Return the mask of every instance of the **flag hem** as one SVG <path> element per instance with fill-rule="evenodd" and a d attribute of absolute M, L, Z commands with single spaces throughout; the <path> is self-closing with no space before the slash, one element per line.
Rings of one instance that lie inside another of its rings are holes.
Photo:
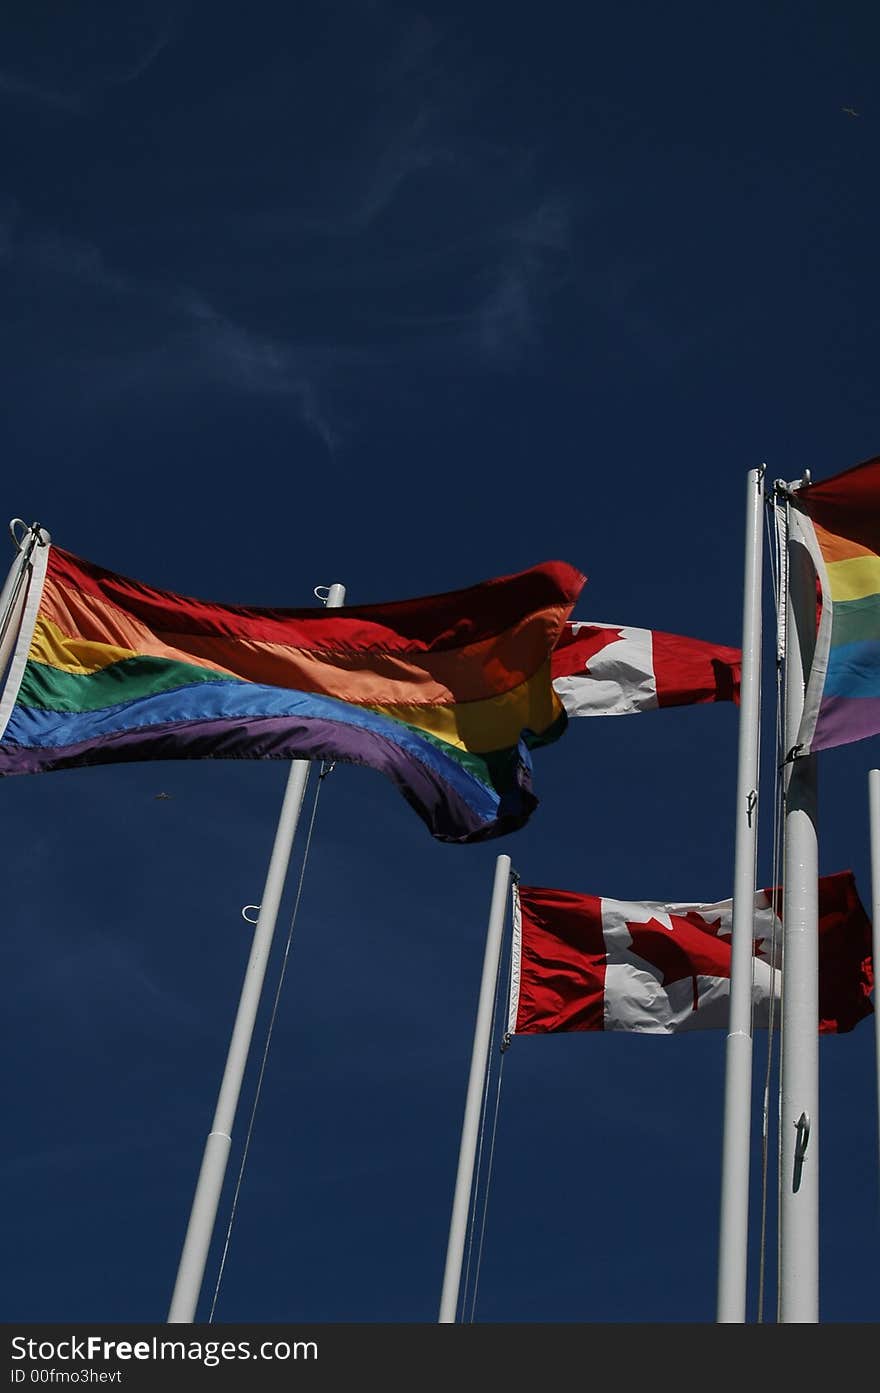
<path fill-rule="evenodd" d="M 792 501 L 789 526 L 789 538 L 794 537 L 803 544 L 809 555 L 821 584 L 821 610 L 813 657 L 805 684 L 803 710 L 795 747 L 798 758 L 811 754 L 820 713 L 829 660 L 834 606 L 826 567 L 811 518 Z M 796 626 L 805 617 L 797 615 Z M 809 618 L 815 613 L 811 607 Z M 784 751 L 787 757 L 793 751 Z"/>
<path fill-rule="evenodd" d="M 515 1035 L 519 1006 L 521 975 L 522 926 L 518 883 L 514 878 L 512 886 L 512 929 L 509 994 L 508 1005 L 507 1034 Z"/>
<path fill-rule="evenodd" d="M 51 544 L 36 547 L 29 567 L 30 573 L 27 584 L 27 597 L 23 611 L 18 635 L 0 700 L 0 740 L 2 740 L 17 700 L 24 673 L 41 603 Z"/>

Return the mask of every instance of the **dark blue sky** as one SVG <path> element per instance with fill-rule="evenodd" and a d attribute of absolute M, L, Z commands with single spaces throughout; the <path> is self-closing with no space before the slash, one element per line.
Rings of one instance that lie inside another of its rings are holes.
<path fill-rule="evenodd" d="M 2 360 L 6 515 L 39 519 L 68 550 L 157 585 L 234 604 L 309 605 L 314 586 L 341 580 L 353 604 L 448 590 L 559 557 L 589 575 L 576 616 L 740 643 L 745 472 L 765 460 L 771 478 L 826 477 L 880 451 L 877 375 L 877 15 L 869 4 L 393 4 L 19 3 L 0 16 Z M 526 829 L 482 848 L 439 845 L 378 773 L 338 766 L 323 791 L 288 973 L 216 1319 L 430 1323 L 437 1315 L 494 859 L 506 850 L 524 881 L 628 899 L 716 900 L 731 893 L 737 711 L 721 706 L 572 724 L 563 740 L 534 758 L 539 809 Z M 125 765 L 7 780 L 0 789 L 4 849 L 3 1320 L 164 1320 L 249 946 L 240 906 L 259 900 L 286 771 L 271 763 Z M 724 1035 L 709 1032 L 671 1040 L 617 1035 L 518 1039 L 507 1055 L 476 1320 L 705 1322 L 714 1319 Z M 826 1322 L 880 1319 L 876 1078 L 872 1021 L 821 1045 L 821 1315 Z M 869 741 L 821 756 L 821 871 L 851 868 L 869 905 L 867 774 L 880 753 Z M 771 1174 L 767 1316 L 775 1303 L 774 1181 Z M 255 1078 L 247 1078 L 229 1173 L 234 1180 Z M 768 776 L 759 880 L 771 876 Z M 288 892 L 269 977 L 272 991 L 293 897 Z M 768 686 L 765 771 L 772 772 L 772 687 Z M 754 1049 L 758 1100 L 767 1041 Z M 759 1149 L 753 1167 L 757 1238 Z"/>

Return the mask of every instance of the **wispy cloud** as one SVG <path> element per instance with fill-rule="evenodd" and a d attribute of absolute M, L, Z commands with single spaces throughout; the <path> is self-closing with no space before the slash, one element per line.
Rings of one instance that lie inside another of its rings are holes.
<path fill-rule="evenodd" d="M 199 331 L 200 341 L 221 382 L 252 392 L 289 397 L 296 403 L 302 420 L 325 445 L 331 453 L 339 443 L 339 434 L 321 403 L 313 372 L 309 371 L 308 354 L 250 331 L 219 312 L 203 300 L 183 295 L 181 305 Z"/>
<path fill-rule="evenodd" d="M 310 370 L 308 351 L 250 328 L 228 316 L 192 288 L 166 285 L 133 276 L 110 265 L 98 245 L 28 223 L 12 205 L 4 218 L 0 211 L 0 259 L 14 264 L 16 274 L 59 280 L 94 293 L 96 314 L 101 301 L 129 323 L 124 342 L 110 354 L 96 346 L 90 359 L 100 380 L 95 389 L 105 396 L 157 382 L 207 382 L 247 393 L 283 396 L 293 402 L 303 423 L 332 451 L 339 442 L 339 433 L 323 405 L 317 381 L 317 364 Z"/>
<path fill-rule="evenodd" d="M 416 172 L 426 170 L 449 157 L 447 152 L 434 147 L 428 137 L 429 120 L 425 110 L 418 112 L 399 129 L 391 134 L 366 167 L 368 179 L 363 196 L 351 215 L 350 226 L 357 230 L 365 230 L 384 212 L 406 180 Z"/>
<path fill-rule="evenodd" d="M 422 401 L 432 372 L 444 373 L 451 361 L 471 374 L 507 368 L 539 350 L 551 320 L 555 296 L 569 274 L 574 215 L 568 191 L 547 192 L 534 151 L 503 147 L 479 134 L 480 75 L 432 22 L 371 5 L 357 11 L 362 33 L 349 34 L 350 11 L 337 17 L 351 69 L 311 71 L 281 61 L 264 74 L 198 108 L 183 129 L 193 150 L 224 148 L 224 131 L 247 131 L 257 167 L 263 156 L 261 132 L 277 137 L 278 111 L 290 112 L 291 90 L 303 123 L 318 99 L 331 115 L 320 154 L 296 142 L 294 166 L 286 172 L 273 147 L 271 192 L 244 205 L 225 202 L 226 168 L 204 170 L 212 200 L 208 225 L 203 203 L 188 213 L 186 199 L 147 210 L 126 258 L 126 233 L 116 230 L 111 256 L 99 230 L 92 240 L 46 227 L 18 212 L 0 220 L 0 256 L 16 274 L 22 327 L 37 338 L 42 314 L 49 351 L 39 355 L 44 373 L 55 360 L 82 399 L 97 402 L 185 391 L 202 384 L 288 401 L 304 426 L 333 453 L 378 401 Z M 101 60 L 102 81 L 131 82 L 148 71 L 176 36 L 171 24 L 151 19 L 130 62 Z M 179 141 L 179 130 L 150 124 L 152 142 Z M 163 246 L 162 270 L 148 252 L 151 231 Z M 338 55 L 329 30 L 324 51 Z"/>
<path fill-rule="evenodd" d="M 513 268 L 505 271 L 500 283 L 486 299 L 479 313 L 479 332 L 481 348 L 489 355 L 495 357 L 512 357 L 532 337 L 533 315 L 527 278 L 521 268 Z"/>
<path fill-rule="evenodd" d="M 108 266 L 100 249 L 93 243 L 61 234 L 51 230 L 43 230 L 21 251 L 24 259 L 36 267 L 50 273 L 70 278 L 99 289 L 121 294 L 131 293 L 135 288 L 130 278 Z"/>
<path fill-rule="evenodd" d="M 130 84 L 145 75 L 176 36 L 187 7 L 178 0 L 147 0 L 140 14 L 132 11 L 131 5 L 103 15 L 98 26 L 74 6 L 67 8 L 30 52 L 19 53 L 17 61 L 7 53 L 5 66 L 0 71 L 0 97 L 21 104 L 75 113 L 85 111 L 104 88 Z"/>
<path fill-rule="evenodd" d="M 329 190 L 324 189 L 318 207 L 288 214 L 289 225 L 301 233 L 353 238 L 368 233 L 389 209 L 413 175 L 453 168 L 456 156 L 452 144 L 442 137 L 443 111 L 424 102 L 414 108 L 375 117 L 354 134 L 349 151 L 341 161 L 334 183 Z"/>
<path fill-rule="evenodd" d="M 149 1029 L 161 1030 L 168 1021 L 192 1029 L 199 1025 L 199 1015 L 191 1003 L 158 980 L 143 962 L 140 948 L 122 939 L 96 933 L 74 944 L 58 935 L 51 958 L 41 977 L 43 998 L 57 1017 L 64 1012 L 81 1020 L 94 1020 L 97 1015 L 130 1023 L 133 1016 L 141 1017 Z"/>
<path fill-rule="evenodd" d="M 441 42 L 441 33 L 438 25 L 424 15 L 416 13 L 408 16 L 403 20 L 400 29 L 390 35 L 387 56 L 377 62 L 376 87 L 396 89 L 401 81 L 414 76 L 419 82 L 431 63 L 432 57 Z"/>
<path fill-rule="evenodd" d="M 25 77 L 9 71 L 0 71 L 0 96 L 21 103 L 74 112 L 81 109 L 82 103 L 80 96 L 72 92 L 63 92 L 30 80 Z"/>
<path fill-rule="evenodd" d="M 142 50 L 127 62 L 117 67 L 107 69 L 104 75 L 104 80 L 111 85 L 124 85 L 135 81 L 144 75 L 152 66 L 161 53 L 168 47 L 174 35 L 174 28 L 169 24 L 152 38 L 147 40 Z"/>
<path fill-rule="evenodd" d="M 499 240 L 504 249 L 497 268 L 495 285 L 485 298 L 476 315 L 481 348 L 491 359 L 515 359 L 524 347 L 538 338 L 540 321 L 553 293 L 565 282 L 571 233 L 570 208 L 564 199 L 558 198 L 543 201 L 506 231 Z"/>
<path fill-rule="evenodd" d="M 126 1155 L 133 1152 L 149 1150 L 162 1144 L 159 1138 L 139 1134 L 126 1139 L 88 1143 L 62 1143 L 8 1158 L 0 1164 L 0 1179 L 10 1180 L 20 1175 L 31 1175 L 42 1172 L 62 1172 L 68 1175 L 72 1169 L 88 1166 L 96 1162 L 105 1163 L 112 1157 Z"/>

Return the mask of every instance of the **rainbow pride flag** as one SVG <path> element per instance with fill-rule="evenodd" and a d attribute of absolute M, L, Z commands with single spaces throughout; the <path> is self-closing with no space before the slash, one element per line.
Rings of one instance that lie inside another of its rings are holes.
<path fill-rule="evenodd" d="M 802 755 L 856 741 L 880 732 L 880 458 L 873 458 L 830 479 L 800 488 L 794 498 L 792 534 L 807 546 L 821 584 L 822 599 L 815 651 L 806 686 L 804 713 L 798 737 L 797 754 Z"/>
<path fill-rule="evenodd" d="M 469 842 L 498 836 L 523 825 L 538 802 L 532 791 L 530 748 L 559 738 L 567 718 L 551 683 L 550 654 L 585 581 L 583 574 L 563 562 L 550 562 L 458 591 L 399 602 L 331 609 L 270 609 L 219 605 L 163 591 L 93 565 L 52 544 L 35 550 L 19 636 L 0 705 L 0 776 L 122 761 L 191 758 L 298 758 L 348 761 L 377 769 L 390 778 L 440 841 Z"/>

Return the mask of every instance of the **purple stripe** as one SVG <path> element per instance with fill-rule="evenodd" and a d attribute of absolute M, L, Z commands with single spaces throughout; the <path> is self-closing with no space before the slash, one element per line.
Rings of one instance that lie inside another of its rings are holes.
<path fill-rule="evenodd" d="M 289 717 L 222 720 L 161 725 L 57 748 L 28 748 L 10 743 L 0 746 L 0 776 L 148 759 L 214 758 L 333 759 L 366 766 L 384 773 L 392 781 L 439 841 L 458 843 L 481 841 L 502 835 L 523 825 L 539 802 L 531 790 L 529 769 L 520 761 L 515 788 L 500 797 L 474 778 L 474 793 L 484 812 L 469 806 L 441 776 L 385 736 L 335 722 L 311 718 L 307 723 L 294 723 Z"/>
<path fill-rule="evenodd" d="M 849 698 L 837 697 L 823 697 L 811 746 L 812 752 L 853 742 L 880 733 L 880 697 Z"/>

